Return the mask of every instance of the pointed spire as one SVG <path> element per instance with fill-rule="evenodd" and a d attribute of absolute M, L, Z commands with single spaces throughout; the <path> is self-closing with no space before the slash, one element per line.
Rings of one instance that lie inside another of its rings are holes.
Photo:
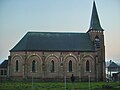
<path fill-rule="evenodd" d="M 91 18 L 90 26 L 89 30 L 91 30 L 91 29 L 103 31 L 102 27 L 101 27 L 98 15 L 95 3 L 95 0 L 93 3 L 92 15 Z"/>

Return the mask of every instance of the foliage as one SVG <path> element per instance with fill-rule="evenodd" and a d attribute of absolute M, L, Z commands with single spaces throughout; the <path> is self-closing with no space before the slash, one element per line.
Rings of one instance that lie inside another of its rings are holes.
<path fill-rule="evenodd" d="M 0 84 L 0 90 L 65 90 L 65 84 L 62 82 L 33 82 L 35 83 L 29 82 L 25 82 L 19 81 L 21 82 L 15 81 L 1 81 Z M 110 90 L 120 90 L 120 83 L 118 82 L 108 82 L 110 83 L 102 82 L 91 82 L 90 85 L 90 90 L 97 90 L 95 89 L 100 90 L 108 90 L 103 88 L 103 87 L 108 86 L 112 86 L 112 89 L 107 89 Z M 67 82 L 66 85 L 66 90 L 88 90 L 89 87 L 88 82 L 74 82 L 76 83 Z"/>

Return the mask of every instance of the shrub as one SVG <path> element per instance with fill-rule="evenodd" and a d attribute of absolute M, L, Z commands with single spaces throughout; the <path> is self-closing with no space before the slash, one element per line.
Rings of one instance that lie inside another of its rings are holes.
<path fill-rule="evenodd" d="M 113 89 L 113 86 L 109 85 L 102 85 L 102 89 Z"/>

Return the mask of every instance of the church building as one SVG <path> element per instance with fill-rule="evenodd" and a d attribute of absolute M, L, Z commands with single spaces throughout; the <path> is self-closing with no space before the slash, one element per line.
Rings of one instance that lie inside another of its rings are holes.
<path fill-rule="evenodd" d="M 55 81 L 60 81 L 64 80 L 64 76 L 69 81 L 73 73 L 76 81 L 87 81 L 89 76 L 91 81 L 104 81 L 105 79 L 105 56 L 104 35 L 104 31 L 100 24 L 100 23 L 95 3 L 95 1 L 94 0 L 93 5 L 90 26 L 87 32 L 83 33 L 55 32 L 29 32 L 13 47 L 10 51 L 10 55 L 8 61 L 8 77 L 13 80 L 30 80 L 34 77 L 34 80 Z"/>

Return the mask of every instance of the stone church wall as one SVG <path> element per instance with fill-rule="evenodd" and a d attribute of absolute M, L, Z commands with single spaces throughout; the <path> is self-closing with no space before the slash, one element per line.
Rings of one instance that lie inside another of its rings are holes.
<path fill-rule="evenodd" d="M 10 52 L 11 60 L 9 60 L 10 64 L 9 77 L 15 78 L 18 79 L 32 79 L 32 78 L 40 80 L 61 80 L 61 79 L 63 80 L 66 75 L 67 80 L 70 80 L 70 78 L 72 74 L 76 77 L 76 81 L 81 81 L 79 80 L 86 81 L 87 81 L 89 73 L 87 72 L 86 71 L 86 63 L 87 59 L 89 61 L 90 75 L 92 81 L 96 80 L 95 79 L 95 60 L 96 52 L 43 52 L 33 51 L 29 52 Z M 34 59 L 36 63 L 35 66 L 36 71 L 34 72 L 32 72 L 32 62 Z M 50 63 L 53 59 L 54 63 L 54 72 L 51 71 Z M 70 59 L 72 62 L 72 71 L 69 71 L 69 63 Z M 18 63 L 18 68 L 19 68 L 17 72 L 15 71 L 16 67 L 16 60 L 18 60 L 19 64 Z"/>

